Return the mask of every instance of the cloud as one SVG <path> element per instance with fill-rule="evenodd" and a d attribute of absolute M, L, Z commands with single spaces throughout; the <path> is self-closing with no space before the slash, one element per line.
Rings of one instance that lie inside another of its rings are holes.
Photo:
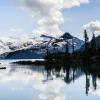
<path fill-rule="evenodd" d="M 64 96 L 66 95 L 62 93 L 61 94 L 61 90 L 64 84 L 65 86 L 65 83 L 60 80 L 52 80 L 54 81 L 50 81 L 44 84 L 40 82 L 39 84 L 34 85 L 34 88 L 40 92 L 38 93 L 40 93 L 38 97 L 40 98 L 38 99 L 45 100 L 67 100 L 65 99 L 69 97 Z M 57 85 L 56 86 L 56 84 L 57 84 Z M 68 100 L 69 100 L 70 99 L 68 99 Z"/>
<path fill-rule="evenodd" d="M 38 16 L 39 18 L 37 22 L 37 23 L 39 27 L 37 29 L 33 30 L 33 33 L 39 34 L 43 33 L 47 33 L 56 36 L 54 35 L 58 35 L 62 33 L 62 32 L 59 27 L 59 25 L 61 25 L 64 21 L 63 15 L 62 14 L 62 10 L 64 9 L 68 9 L 76 6 L 80 6 L 80 4 L 89 3 L 89 0 L 20 0 L 21 7 L 20 8 L 24 10 L 26 10 L 30 12 L 32 16 L 36 17 Z"/>
<path fill-rule="evenodd" d="M 17 65 L 19 66 L 14 65 L 16 66 L 12 65 L 12 66 L 8 64 L 9 62 L 4 63 L 6 62 L 2 63 L 4 65 L 9 66 L 6 68 L 8 69 L 4 71 L 0 71 L 0 84 L 2 87 L 2 83 L 4 85 L 12 83 L 14 84 L 8 85 L 7 85 L 9 89 L 10 87 L 12 91 L 16 91 L 16 92 L 20 91 L 24 91 L 25 87 L 29 86 L 29 87 L 31 86 L 33 91 L 36 91 L 36 97 L 37 99 L 35 100 L 70 100 L 69 97 L 66 96 L 66 93 L 60 91 L 66 86 L 66 82 L 65 84 L 61 79 L 55 79 L 44 83 L 44 82 L 41 81 L 43 80 L 47 77 L 45 75 L 44 77 L 43 70 L 45 68 L 41 67 L 42 68 L 38 70 L 38 67 L 37 69 L 35 68 L 31 69 L 31 66 L 21 66 Z M 38 91 L 38 95 L 37 93 Z"/>
<path fill-rule="evenodd" d="M 94 96 L 99 96 L 100 98 L 100 80 L 98 78 L 96 82 L 97 84 L 97 89 L 95 90 L 93 86 L 90 86 L 89 92 L 91 96 L 91 94 Z"/>
<path fill-rule="evenodd" d="M 94 32 L 95 31 L 100 31 L 100 21 L 99 21 L 95 20 L 97 21 L 92 21 L 87 24 L 83 26 L 84 28 L 89 29 L 89 30 Z"/>
<path fill-rule="evenodd" d="M 22 29 L 16 28 L 11 28 L 10 31 L 13 32 L 19 32 L 17 33 L 24 31 Z"/>
<path fill-rule="evenodd" d="M 91 32 L 97 34 L 95 35 L 100 35 L 100 21 L 96 20 L 97 21 L 92 21 L 84 25 L 83 24 L 83 28 L 89 30 Z"/>

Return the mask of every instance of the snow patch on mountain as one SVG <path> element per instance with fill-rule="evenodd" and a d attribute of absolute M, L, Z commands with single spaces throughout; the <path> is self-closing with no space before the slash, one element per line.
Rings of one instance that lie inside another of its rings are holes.
<path fill-rule="evenodd" d="M 84 43 L 83 41 L 77 38 L 70 35 L 70 33 L 66 32 L 68 33 L 66 33 L 60 37 L 58 38 L 53 37 L 49 36 L 43 35 L 37 39 L 38 38 L 33 38 L 32 36 L 30 37 L 31 36 L 26 36 L 19 38 L 15 38 L 11 37 L 7 38 L 3 37 L 0 38 L 0 58 L 13 59 L 22 59 L 43 58 L 46 54 L 47 51 L 46 51 L 48 47 L 49 52 L 51 53 L 60 52 L 64 52 L 66 51 L 65 46 L 66 48 L 66 38 L 70 38 L 69 43 L 69 52 L 72 52 L 72 42 L 71 38 L 73 38 L 74 43 L 75 47 L 75 50 L 79 49 Z"/>
<path fill-rule="evenodd" d="M 41 41 L 31 38 L 26 38 L 24 37 L 20 38 L 6 37 L 0 37 L 0 54 L 7 52 L 10 52 L 23 49 L 28 48 L 36 44 L 36 43 L 40 43 Z"/>

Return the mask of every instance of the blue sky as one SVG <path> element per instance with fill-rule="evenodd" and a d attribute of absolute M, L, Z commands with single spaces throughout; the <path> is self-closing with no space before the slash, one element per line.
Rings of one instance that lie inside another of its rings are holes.
<path fill-rule="evenodd" d="M 33 35 L 35 34 L 31 32 L 38 27 L 37 21 L 37 17 L 32 17 L 29 13 L 29 12 L 21 10 L 18 5 L 18 3 L 17 3 L 12 0 L 1 0 L 0 3 L 0 36 L 20 36 L 26 34 L 31 34 L 29 35 L 33 34 Z M 69 9 L 64 9 L 61 11 L 63 15 L 64 19 L 64 24 L 63 22 L 60 26 L 60 29 L 65 32 L 67 31 L 71 33 L 73 35 L 78 37 L 82 39 L 83 37 L 83 25 L 88 23 L 89 22 L 97 20 L 100 21 L 100 15 L 99 11 L 100 7 L 100 0 L 90 0 L 90 3 L 88 4 L 81 4 L 80 7 L 76 7 L 76 6 Z"/>
<path fill-rule="evenodd" d="M 81 38 L 83 38 L 83 33 L 82 35 L 83 31 L 83 25 L 86 24 L 91 21 L 99 20 L 100 22 L 100 15 L 99 11 L 100 7 L 100 0 L 91 0 L 90 4 L 86 4 L 82 5 L 79 7 L 75 7 L 71 9 L 67 10 L 64 10 L 64 15 L 65 19 L 67 16 L 71 19 L 69 21 L 65 21 L 62 27 L 63 30 L 67 31 L 67 30 L 72 33 L 72 34 Z"/>

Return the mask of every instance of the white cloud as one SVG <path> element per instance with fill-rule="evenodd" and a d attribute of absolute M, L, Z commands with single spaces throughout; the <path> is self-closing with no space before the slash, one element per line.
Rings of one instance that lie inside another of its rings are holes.
<path fill-rule="evenodd" d="M 89 93 L 93 95 L 94 96 L 99 96 L 100 98 L 100 80 L 98 78 L 96 82 L 97 84 L 97 89 L 95 91 L 93 86 L 90 86 Z"/>
<path fill-rule="evenodd" d="M 50 81 L 44 84 L 40 82 L 39 84 L 34 85 L 34 88 L 39 91 L 40 95 L 39 93 L 39 99 L 44 100 L 66 100 L 66 96 L 62 93 L 61 94 L 61 90 L 63 86 L 64 85 L 65 85 L 63 81 L 62 83 L 62 81 L 58 79 L 59 80 L 56 80 Z M 57 85 L 56 86 L 56 84 L 57 84 Z"/>
<path fill-rule="evenodd" d="M 16 28 L 11 28 L 10 31 L 13 32 L 19 32 L 17 33 L 24 31 L 22 29 Z"/>
<path fill-rule="evenodd" d="M 36 69 L 36 68 L 32 70 L 33 69 L 29 69 L 29 66 L 14 66 L 13 64 L 13 68 L 8 64 L 4 64 L 5 67 L 5 65 L 7 66 L 7 70 L 3 71 L 4 70 L 0 71 L 0 85 L 2 86 L 3 83 L 5 87 L 6 84 L 11 84 L 9 87 L 9 85 L 6 85 L 10 88 L 11 88 L 12 91 L 24 91 L 25 87 L 28 86 L 30 87 L 31 86 L 33 90 L 34 91 L 38 91 L 37 100 L 66 100 L 66 99 L 67 98 L 70 98 L 65 96 L 66 93 L 61 92 L 61 91 L 64 85 L 65 87 L 66 83 L 65 83 L 60 79 L 55 79 L 44 83 L 44 82 L 41 81 L 46 79 L 46 78 L 43 73 L 43 69 L 42 66 L 40 70 Z M 10 83 L 14 83 L 12 84 Z M 70 100 L 68 99 L 67 100 Z"/>
<path fill-rule="evenodd" d="M 100 35 L 100 21 L 95 20 L 97 21 L 92 21 L 88 23 L 85 25 L 83 25 L 83 28 L 88 30 L 93 33 L 94 32 L 97 36 Z"/>
<path fill-rule="evenodd" d="M 64 19 L 62 13 L 62 9 L 67 9 L 71 8 L 75 6 L 80 6 L 80 4 L 85 3 L 89 3 L 89 0 L 20 0 L 21 2 L 21 8 L 24 10 L 26 10 L 32 13 L 30 14 L 33 16 L 38 16 L 39 18 L 37 22 L 39 26 L 37 29 L 33 30 L 33 33 L 39 34 L 43 33 L 47 33 L 55 36 L 55 34 L 58 35 L 62 33 L 62 32 L 59 27 L 59 25 L 63 23 L 64 21 Z"/>

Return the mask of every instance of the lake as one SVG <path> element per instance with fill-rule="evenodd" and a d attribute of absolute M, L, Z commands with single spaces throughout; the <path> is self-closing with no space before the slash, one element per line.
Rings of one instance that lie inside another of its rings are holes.
<path fill-rule="evenodd" d="M 0 100 L 100 100 L 100 75 L 99 70 L 94 70 L 96 68 L 93 67 L 94 69 L 92 69 L 87 66 L 80 66 L 72 65 L 68 64 L 64 66 L 60 65 L 56 65 L 54 66 L 50 65 L 46 66 L 25 65 L 21 65 L 11 64 L 10 63 L 14 61 L 10 60 L 4 60 L 6 61 L 1 60 L 0 62 L 2 63 L 0 66 L 1 67 L 6 67 L 6 69 L 1 69 L 0 72 Z"/>

